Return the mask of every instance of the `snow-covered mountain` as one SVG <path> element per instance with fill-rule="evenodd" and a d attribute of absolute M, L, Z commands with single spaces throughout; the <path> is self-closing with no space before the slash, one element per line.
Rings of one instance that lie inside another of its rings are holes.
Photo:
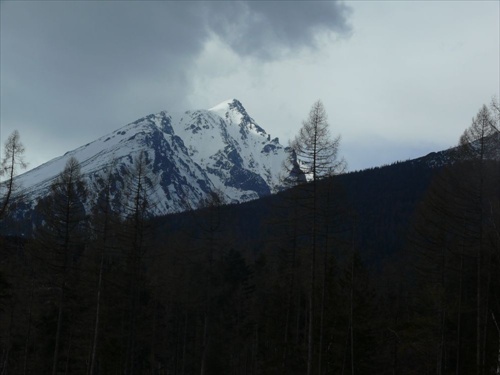
<path fill-rule="evenodd" d="M 220 191 L 227 202 L 242 202 L 258 198 L 279 191 L 284 161 L 289 155 L 289 149 L 280 144 L 278 138 L 273 138 L 251 118 L 238 100 L 232 99 L 207 110 L 198 110 L 179 113 L 164 111 L 144 117 L 94 141 L 67 153 L 21 175 L 16 178 L 17 194 L 22 195 L 25 211 L 33 208 L 39 198 L 48 194 L 51 184 L 64 168 L 69 158 L 74 157 L 79 161 L 84 178 L 91 194 L 86 205 L 90 206 L 103 186 L 105 178 L 111 173 L 116 185 L 113 200 L 118 206 L 123 194 L 125 175 L 130 172 L 135 158 L 142 152 L 149 169 L 157 181 L 157 186 L 151 193 L 150 200 L 154 202 L 154 214 L 158 215 L 182 211 L 188 206 L 195 207 L 211 192 Z"/>

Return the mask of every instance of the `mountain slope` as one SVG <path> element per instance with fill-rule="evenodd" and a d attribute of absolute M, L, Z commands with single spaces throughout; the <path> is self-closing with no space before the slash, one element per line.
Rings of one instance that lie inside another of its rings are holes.
<path fill-rule="evenodd" d="M 208 110 L 200 110 L 177 113 L 164 111 L 144 117 L 94 141 L 69 152 L 17 177 L 18 195 L 23 197 L 25 211 L 33 208 L 37 200 L 48 193 L 52 182 L 63 169 L 68 159 L 73 156 L 80 162 L 82 173 L 91 194 L 87 203 L 88 208 L 103 187 L 106 176 L 111 175 L 116 184 L 113 200 L 118 208 L 123 196 L 125 176 L 131 172 L 134 160 L 142 152 L 158 184 L 149 198 L 154 202 L 153 215 L 159 215 L 182 211 L 188 207 L 196 207 L 209 192 L 220 191 L 227 202 L 238 203 L 258 198 L 279 191 L 283 163 L 288 156 L 288 149 L 281 145 L 278 139 L 274 139 L 250 117 L 240 102 L 234 99 L 222 103 Z"/>

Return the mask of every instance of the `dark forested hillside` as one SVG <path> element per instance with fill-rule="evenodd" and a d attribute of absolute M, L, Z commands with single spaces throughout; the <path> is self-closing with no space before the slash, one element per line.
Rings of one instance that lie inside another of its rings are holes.
<path fill-rule="evenodd" d="M 413 161 L 406 161 L 386 166 L 359 171 L 337 176 L 330 180 L 321 181 L 319 184 L 333 191 L 333 198 L 342 206 L 343 216 L 335 230 L 345 233 L 349 232 L 354 216 L 356 221 L 356 237 L 362 258 L 371 265 L 377 265 L 405 246 L 407 235 L 417 206 L 423 197 L 433 177 L 440 169 L 431 167 L 426 163 L 417 163 Z M 243 241 L 254 253 L 262 249 L 264 244 L 283 237 L 283 226 L 277 225 L 277 217 L 290 215 L 294 205 L 290 203 L 292 191 L 282 193 L 242 204 L 225 206 L 221 208 L 224 218 L 224 231 Z M 196 229 L 195 220 L 192 213 L 172 215 L 154 219 L 153 224 L 163 234 L 172 234 L 183 227 Z M 321 205 L 325 205 L 326 196 L 323 196 Z"/>
<path fill-rule="evenodd" d="M 416 208 L 423 196 L 432 178 L 439 170 L 420 164 L 409 162 L 401 162 L 389 166 L 352 173 L 344 176 L 339 176 L 339 181 L 347 193 L 349 201 L 357 215 L 359 223 L 358 239 L 363 258 L 371 264 L 377 264 L 401 250 L 405 246 L 408 232 Z"/>
<path fill-rule="evenodd" d="M 127 218 L 111 211 L 109 190 L 103 190 L 98 204 L 91 213 L 85 213 L 81 202 L 86 193 L 76 162 L 65 167 L 47 199 L 39 202 L 36 215 L 42 219 L 31 237 L 2 236 L 0 270 L 0 357 L 2 373 L 42 374 L 304 374 L 308 372 L 320 374 L 490 374 L 497 370 L 499 297 L 498 220 L 498 162 L 463 159 L 447 166 L 436 167 L 432 154 L 427 159 L 395 163 L 389 166 L 345 174 L 297 186 L 284 192 L 242 204 L 225 205 L 222 197 L 213 193 L 196 210 L 152 219 L 148 214 L 150 184 L 139 159 L 128 182 Z M 315 189 L 318 198 L 313 206 L 310 189 Z M 313 237 L 317 252 L 310 253 Z"/>

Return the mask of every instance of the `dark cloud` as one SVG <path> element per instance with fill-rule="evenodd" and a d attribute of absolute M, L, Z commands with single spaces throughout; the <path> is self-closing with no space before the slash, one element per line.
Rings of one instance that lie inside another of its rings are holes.
<path fill-rule="evenodd" d="M 82 90 L 102 87 L 106 85 L 120 85 L 134 74 L 152 76 L 185 75 L 193 59 L 201 49 L 212 31 L 225 41 L 239 54 L 266 57 L 275 57 L 273 53 L 276 49 L 312 46 L 315 33 L 321 30 L 326 31 L 345 32 L 348 28 L 346 22 L 347 7 L 336 2 L 285 1 L 217 2 L 192 2 L 84 1 L 78 2 L 44 1 L 38 2 L 2 3 L 2 57 L 3 70 L 9 74 L 16 74 L 18 79 L 30 78 L 34 84 L 41 79 L 50 81 L 54 87 L 61 86 L 70 87 L 76 85 Z"/>
<path fill-rule="evenodd" d="M 336 33 L 342 35 L 348 35 L 350 31 L 348 20 L 350 13 L 350 8 L 343 3 L 336 1 L 249 1 L 247 2 L 219 2 L 211 5 L 215 17 L 208 18 L 209 26 L 238 53 L 244 55 L 248 55 L 260 58 L 271 59 L 298 48 L 315 48 L 315 38 L 319 32 Z"/>
<path fill-rule="evenodd" d="M 1 41 L 2 123 L 21 119 L 27 123 L 39 124 L 49 131 L 53 128 L 71 131 L 59 132 L 69 138 L 82 136 L 86 140 L 102 132 L 104 122 L 116 122 L 105 126 L 115 126 L 151 111 L 183 105 L 185 95 L 189 87 L 189 63 L 202 47 L 204 41 L 202 28 L 189 25 L 196 16 L 193 12 L 193 6 L 184 6 L 180 3 L 153 2 L 145 4 L 138 2 L 86 2 L 43 2 L 14 2 L 2 3 Z M 150 103 L 144 103 L 147 97 Z"/>
<path fill-rule="evenodd" d="M 29 84 L 26 89 L 40 88 L 57 91 L 46 93 L 56 95 L 58 90 L 65 90 L 81 96 L 97 96 L 111 89 L 122 89 L 137 79 L 178 79 L 186 74 L 187 64 L 200 49 L 204 41 L 202 29 L 194 21 L 193 6 L 183 6 L 179 3 L 150 2 L 145 5 L 141 2 L 85 2 L 44 2 L 3 3 L 6 16 L 2 18 L 2 71 L 17 82 Z"/>

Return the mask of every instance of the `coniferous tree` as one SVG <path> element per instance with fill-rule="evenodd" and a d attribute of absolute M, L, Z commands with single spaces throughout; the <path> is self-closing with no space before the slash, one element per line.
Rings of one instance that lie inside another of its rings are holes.
<path fill-rule="evenodd" d="M 497 282 L 497 257 L 494 250 L 498 241 L 495 229 L 497 212 L 499 173 L 498 163 L 494 161 L 498 148 L 498 135 L 494 133 L 493 117 L 487 107 L 483 105 L 460 139 L 460 145 L 454 150 L 455 161 L 437 176 L 418 213 L 413 238 L 417 251 L 419 279 L 421 283 L 418 323 L 422 328 L 426 327 L 427 344 L 422 340 L 416 343 L 427 356 L 434 357 L 437 374 L 448 373 L 452 368 L 456 374 L 472 372 L 479 375 L 486 373 L 491 359 L 487 359 L 490 349 L 488 332 L 493 327 L 491 322 L 493 284 Z"/>
<path fill-rule="evenodd" d="M 8 206 L 11 200 L 11 197 L 15 187 L 14 184 L 14 178 L 18 169 L 19 168 L 24 169 L 28 166 L 24 159 L 24 155 L 25 149 L 20 140 L 19 132 L 16 129 L 7 139 L 4 145 L 4 156 L 1 163 L 0 170 L 0 177 L 6 176 L 6 180 L 0 186 L 1 197 L 0 206 L 0 220 L 4 217 L 7 211 Z"/>
<path fill-rule="evenodd" d="M 294 152 L 303 175 L 310 183 L 305 185 L 307 199 L 304 204 L 309 212 L 310 222 L 310 276 L 308 326 L 307 375 L 312 374 L 313 368 L 315 320 L 316 310 L 315 302 L 317 250 L 320 236 L 319 229 L 318 184 L 319 180 L 341 173 L 346 169 L 346 162 L 338 156 L 341 136 L 331 139 L 326 111 L 321 101 L 317 101 L 312 107 L 307 120 L 303 124 L 298 134 L 291 144 L 291 148 Z"/>
<path fill-rule="evenodd" d="M 35 255 L 41 262 L 42 270 L 51 288 L 57 291 L 57 296 L 54 301 L 56 312 L 56 318 L 54 332 L 53 352 L 51 368 L 52 374 L 56 374 L 61 366 L 61 348 L 64 339 L 66 360 L 69 362 L 70 353 L 71 331 L 74 327 L 75 308 L 76 288 L 78 281 L 79 260 L 82 255 L 86 238 L 86 215 L 84 207 L 87 191 L 81 175 L 79 163 L 75 158 L 70 158 L 67 162 L 64 169 L 52 184 L 50 194 L 38 204 L 44 222 L 36 231 L 35 238 L 37 246 L 37 251 Z"/>
<path fill-rule="evenodd" d="M 125 347 L 125 374 L 132 375 L 146 366 L 147 356 L 139 354 L 141 349 L 147 352 L 151 348 L 143 347 L 146 338 L 140 327 L 144 320 L 149 293 L 144 260 L 150 244 L 148 233 L 151 231 L 147 220 L 151 218 L 151 213 L 154 207 L 154 203 L 151 198 L 157 187 L 157 181 L 151 170 L 151 166 L 146 153 L 141 151 L 139 155 L 133 160 L 132 166 L 129 170 L 124 183 L 125 195 L 123 205 L 125 212 L 125 218 L 122 227 L 121 236 L 125 253 L 125 272 L 127 276 L 125 282 L 128 302 L 127 315 L 127 337 Z"/>
<path fill-rule="evenodd" d="M 99 194 L 92 212 L 92 253 L 94 262 L 90 261 L 97 268 L 97 272 L 88 272 L 96 276 L 97 280 L 92 277 L 92 281 L 96 283 L 95 292 L 95 311 L 93 321 L 93 331 L 90 348 L 89 359 L 89 367 L 88 374 L 92 375 L 98 371 L 98 351 L 102 321 L 102 312 L 105 304 L 110 297 L 104 295 L 106 291 L 105 284 L 111 258 L 113 254 L 116 256 L 117 249 L 116 238 L 117 227 L 120 222 L 120 218 L 113 208 L 112 199 L 114 179 L 112 172 L 116 163 L 113 160 L 106 174 L 102 176 L 103 187 Z"/>
<path fill-rule="evenodd" d="M 499 138 L 494 132 L 494 119 L 487 106 L 483 105 L 474 118 L 471 125 L 463 134 L 460 139 L 459 156 L 471 165 L 470 174 L 468 178 L 470 182 L 469 192 L 471 200 L 475 203 L 477 217 L 476 221 L 477 229 L 477 238 L 475 259 L 476 263 L 476 371 L 478 375 L 482 374 L 485 369 L 484 359 L 486 331 L 489 307 L 488 292 L 491 280 L 491 251 L 488 244 L 487 236 L 489 217 L 487 206 L 488 202 L 488 177 L 492 175 L 487 170 L 487 166 L 498 151 Z"/>

